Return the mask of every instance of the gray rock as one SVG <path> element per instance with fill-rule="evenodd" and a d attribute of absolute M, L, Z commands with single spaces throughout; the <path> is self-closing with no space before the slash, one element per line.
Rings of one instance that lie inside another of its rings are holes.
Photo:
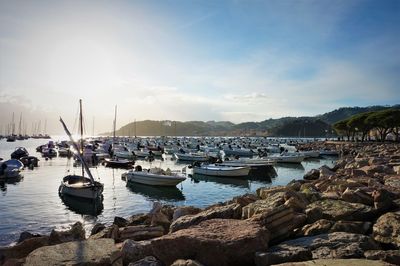
<path fill-rule="evenodd" d="M 75 241 L 51 246 L 47 246 L 37 249 L 30 253 L 26 259 L 26 265 L 100 265 L 122 265 L 122 260 L 119 252 L 115 246 L 113 239 L 99 239 L 97 240 Z"/>
<path fill-rule="evenodd" d="M 328 233 L 334 223 L 334 222 L 329 220 L 323 219 L 321 219 L 313 223 L 305 225 L 301 230 L 301 235 L 307 236 L 320 235 L 318 234 Z"/>
<path fill-rule="evenodd" d="M 118 241 L 120 237 L 119 232 L 119 227 L 116 225 L 114 224 L 110 226 L 105 228 L 101 231 L 91 236 L 88 238 L 93 239 L 110 238 L 116 240 L 114 241 Z"/>
<path fill-rule="evenodd" d="M 49 243 L 52 244 L 58 244 L 66 242 L 73 241 L 84 240 L 85 238 L 85 230 L 81 222 L 75 222 L 77 223 L 73 224 L 69 230 L 61 231 L 52 230 L 50 234 Z"/>
<path fill-rule="evenodd" d="M 366 234 L 370 231 L 372 224 L 371 222 L 351 221 L 338 221 L 330 228 L 329 232 L 345 232 L 357 234 Z"/>
<path fill-rule="evenodd" d="M 14 246 L 4 247 L 0 247 L 0 263 L 5 260 L 13 258 L 18 259 L 26 257 L 29 253 L 36 249 L 44 246 L 49 245 L 49 237 L 47 236 L 40 236 L 42 237 L 37 237 L 29 238 L 19 243 Z"/>
<path fill-rule="evenodd" d="M 364 253 L 364 254 L 367 259 L 372 260 L 379 260 L 387 262 L 392 264 L 399 265 L 400 263 L 400 250 L 369 250 Z"/>
<path fill-rule="evenodd" d="M 115 218 L 114 216 L 114 220 L 113 224 L 117 225 L 119 227 L 123 227 L 127 226 L 129 222 L 125 218 L 116 216 Z"/>
<path fill-rule="evenodd" d="M 311 260 L 312 258 L 312 254 L 311 250 L 301 247 L 284 245 L 280 245 L 269 248 L 268 252 L 257 252 L 255 256 L 255 262 L 257 266 L 264 266 L 282 263 L 287 262 L 291 262 Z"/>
<path fill-rule="evenodd" d="M 17 243 L 20 243 L 27 239 L 35 237 L 41 237 L 41 235 L 39 234 L 33 234 L 29 232 L 25 231 L 21 233 L 19 239 Z"/>
<path fill-rule="evenodd" d="M 138 261 L 129 263 L 129 265 L 127 266 L 163 266 L 163 263 L 156 258 L 152 256 L 148 256 Z"/>
<path fill-rule="evenodd" d="M 376 222 L 373 226 L 373 236 L 376 241 L 386 244 L 394 245 L 399 248 L 400 246 L 400 211 L 396 212 L 389 212 L 381 216 Z"/>
<path fill-rule="evenodd" d="M 172 222 L 176 220 L 182 216 L 189 215 L 193 215 L 197 214 L 202 211 L 200 208 L 198 208 L 191 206 L 184 206 L 176 208 L 173 214 Z"/>
<path fill-rule="evenodd" d="M 204 265 L 194 260 L 189 260 L 191 259 L 187 260 L 179 259 L 180 260 L 176 260 L 173 264 L 170 265 L 173 266 L 202 266 Z"/>
<path fill-rule="evenodd" d="M 119 240 L 122 241 L 127 240 L 125 239 L 130 239 L 138 241 L 142 240 L 146 240 L 150 239 L 164 235 L 164 228 L 161 226 L 147 226 L 139 225 L 137 226 L 128 226 L 120 229 L 119 232 Z"/>
<path fill-rule="evenodd" d="M 311 170 L 305 174 L 303 178 L 306 180 L 314 180 L 319 179 L 320 175 L 320 171 L 316 169 L 313 169 Z"/>
<path fill-rule="evenodd" d="M 107 227 L 104 224 L 100 223 L 96 223 L 92 229 L 91 231 L 91 235 L 94 235 L 100 232 L 101 231 Z"/>

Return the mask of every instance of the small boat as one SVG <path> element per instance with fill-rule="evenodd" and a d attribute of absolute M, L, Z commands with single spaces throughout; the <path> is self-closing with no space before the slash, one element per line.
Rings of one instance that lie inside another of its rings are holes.
<path fill-rule="evenodd" d="M 38 163 L 39 159 L 37 157 L 33 156 L 23 156 L 25 157 L 21 157 L 20 160 L 24 165 L 25 166 L 32 168 L 34 167 L 38 167 Z"/>
<path fill-rule="evenodd" d="M 19 160 L 22 157 L 28 156 L 29 154 L 27 150 L 23 147 L 17 147 L 14 152 L 11 153 L 11 159 L 15 159 Z"/>
<path fill-rule="evenodd" d="M 186 177 L 173 172 L 169 169 L 165 170 L 165 171 L 160 168 L 143 169 L 138 165 L 134 169 L 122 174 L 124 179 L 125 177 L 128 182 L 133 182 L 147 185 L 160 186 L 175 186 L 186 179 Z"/>
<path fill-rule="evenodd" d="M 176 153 L 174 154 L 177 159 L 183 161 L 194 161 L 203 162 L 208 161 L 209 157 L 206 154 L 202 153 Z"/>
<path fill-rule="evenodd" d="M 284 154 L 274 155 L 269 156 L 266 158 L 273 160 L 271 161 L 275 161 L 277 163 L 301 163 L 305 158 L 305 156 L 298 153 L 282 153 Z"/>
<path fill-rule="evenodd" d="M 320 152 L 318 151 L 311 150 L 309 151 L 299 151 L 300 154 L 305 156 L 306 160 L 308 158 L 319 158 L 320 156 Z"/>
<path fill-rule="evenodd" d="M 24 166 L 22 162 L 16 159 L 12 159 L 8 160 L 0 162 L 0 178 L 6 179 L 11 178 L 15 178 L 19 176 L 20 176 L 20 172 L 23 170 Z"/>
<path fill-rule="evenodd" d="M 231 177 L 223 177 L 213 176 L 198 174 L 192 174 L 191 177 L 193 181 L 198 182 L 202 181 L 205 182 L 210 182 L 219 184 L 226 185 L 233 187 L 239 187 L 248 189 L 250 185 L 248 180 L 243 178 Z"/>
<path fill-rule="evenodd" d="M 91 199 L 96 199 L 102 196 L 104 185 L 99 182 L 94 180 L 89 168 L 83 157 L 77 144 L 74 140 L 72 136 L 61 117 L 60 116 L 60 121 L 65 131 L 69 137 L 72 143 L 73 147 L 76 151 L 76 155 L 81 162 L 82 168 L 82 175 L 68 175 L 64 177 L 59 188 L 59 194 L 62 196 L 67 195 L 80 198 Z M 81 137 L 83 132 L 82 115 L 82 102 L 80 99 L 80 119 Z M 83 147 L 83 139 L 81 138 L 81 147 Z M 85 172 L 87 173 L 88 177 L 84 176 Z"/>
<path fill-rule="evenodd" d="M 323 149 L 325 150 L 321 150 L 319 151 L 321 156 L 339 156 L 339 152 L 335 150 L 329 150 Z"/>
<path fill-rule="evenodd" d="M 112 158 L 106 158 L 105 157 L 104 162 L 106 166 L 106 167 L 123 168 L 130 168 L 134 163 L 134 161 L 127 159 L 123 159 L 116 157 Z"/>
<path fill-rule="evenodd" d="M 206 175 L 210 176 L 229 177 L 246 176 L 249 174 L 250 168 L 245 166 L 239 167 L 233 167 L 224 165 L 208 164 L 201 164 L 203 165 L 193 167 L 193 173 L 196 174 Z"/>

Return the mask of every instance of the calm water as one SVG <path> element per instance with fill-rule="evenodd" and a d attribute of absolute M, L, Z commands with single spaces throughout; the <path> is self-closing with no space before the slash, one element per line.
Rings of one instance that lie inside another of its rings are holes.
<path fill-rule="evenodd" d="M 214 203 L 228 200 L 235 196 L 256 191 L 258 187 L 284 185 L 294 179 L 301 179 L 305 172 L 325 164 L 332 166 L 334 162 L 330 159 L 323 159 L 306 161 L 299 165 L 275 166 L 277 176 L 269 179 L 266 173 L 259 173 L 250 180 L 245 179 L 212 178 L 196 177 L 196 181 L 189 177 L 175 188 L 169 189 L 158 188 L 141 185 L 128 185 L 121 178 L 121 174 L 127 170 L 107 168 L 101 165 L 91 170 L 95 178 L 100 177 L 100 181 L 104 184 L 104 200 L 95 206 L 69 198 L 64 200 L 59 197 L 58 190 L 62 177 L 69 171 L 79 173 L 81 168 L 74 168 L 72 160 L 58 157 L 47 161 L 35 150 L 37 146 L 47 143 L 48 140 L 33 139 L 8 143 L 4 139 L 0 141 L 0 157 L 7 160 L 16 147 L 23 146 L 29 151 L 30 155 L 40 157 L 39 167 L 33 170 L 25 169 L 21 181 L 12 183 L 0 183 L 0 245 L 7 245 L 16 241 L 22 231 L 29 231 L 35 233 L 49 234 L 52 229 L 66 228 L 71 224 L 80 220 L 88 231 L 98 222 L 111 224 L 115 216 L 128 217 L 132 214 L 149 211 L 155 201 L 176 205 L 191 205 L 199 207 L 204 207 Z M 173 161 L 170 156 L 164 161 L 158 160 L 152 161 L 151 166 L 181 170 L 187 165 Z M 135 165 L 139 164 L 145 167 L 150 167 L 150 162 L 136 161 Z M 189 169 L 186 174 L 191 174 Z"/>

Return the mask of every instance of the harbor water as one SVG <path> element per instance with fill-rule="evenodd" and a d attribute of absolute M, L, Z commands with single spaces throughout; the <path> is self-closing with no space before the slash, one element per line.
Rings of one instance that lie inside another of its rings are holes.
<path fill-rule="evenodd" d="M 82 222 L 88 233 L 95 223 L 111 224 L 115 216 L 128 217 L 134 214 L 149 211 L 155 201 L 177 206 L 188 205 L 199 207 L 205 207 L 214 203 L 226 201 L 235 196 L 255 192 L 257 188 L 284 185 L 294 179 L 302 179 L 303 175 L 311 169 L 318 168 L 325 164 L 331 167 L 334 163 L 335 158 L 323 158 L 304 161 L 300 164 L 274 165 L 276 176 L 266 172 L 258 173 L 247 178 L 224 178 L 197 176 L 193 177 L 187 163 L 181 163 L 168 156 L 163 160 L 157 159 L 151 162 L 138 160 L 134 165 L 140 165 L 145 168 L 154 167 L 169 168 L 176 171 L 182 171 L 188 178 L 175 188 L 162 188 L 136 184 L 127 184 L 120 175 L 128 170 L 109 168 L 100 165 L 91 169 L 93 176 L 104 184 L 103 201 L 94 204 L 72 198 L 59 198 L 58 189 L 62 178 L 68 173 L 80 173 L 81 167 L 73 167 L 73 159 L 57 157 L 50 159 L 43 158 L 40 153 L 36 152 L 36 147 L 49 141 L 42 139 L 30 139 L 22 141 L 8 142 L 3 138 L 0 142 L 0 157 L 6 160 L 10 158 L 10 154 L 19 146 L 25 147 L 31 155 L 36 156 L 40 159 L 39 167 L 30 170 L 26 168 L 22 172 L 23 178 L 15 180 L 0 181 L 0 246 L 9 245 L 16 242 L 21 232 L 28 231 L 32 233 L 49 234 L 52 229 L 64 229 L 78 221 Z"/>

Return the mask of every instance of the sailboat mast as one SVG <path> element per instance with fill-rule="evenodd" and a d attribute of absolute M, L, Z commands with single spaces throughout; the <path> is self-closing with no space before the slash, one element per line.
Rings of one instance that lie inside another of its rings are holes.
<path fill-rule="evenodd" d="M 117 109 L 117 104 L 115 107 L 115 114 L 113 128 L 113 144 L 115 143 L 116 133 L 116 125 Z"/>
<path fill-rule="evenodd" d="M 83 151 L 84 147 L 83 136 L 83 123 L 82 106 L 82 101 L 80 98 L 79 102 L 80 106 L 80 136 L 81 134 L 80 143 L 80 148 L 79 152 L 83 159 Z M 84 176 L 84 167 L 82 164 L 82 176 Z"/>

